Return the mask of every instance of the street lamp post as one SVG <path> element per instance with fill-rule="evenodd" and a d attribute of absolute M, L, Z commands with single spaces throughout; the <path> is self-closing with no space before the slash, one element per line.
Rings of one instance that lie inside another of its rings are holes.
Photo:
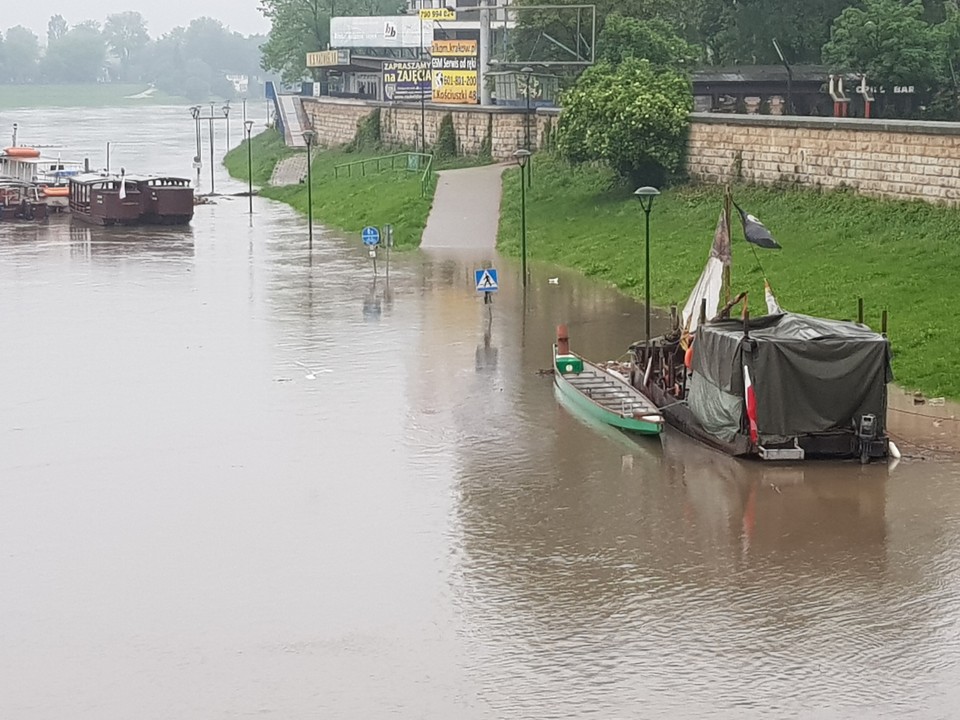
<path fill-rule="evenodd" d="M 527 283 L 526 233 L 526 207 L 525 191 L 526 185 L 524 175 L 531 154 L 529 150 L 523 149 L 517 149 L 513 155 L 521 170 L 520 186 L 521 190 L 521 260 L 522 282 L 523 288 L 526 289 Z"/>
<path fill-rule="evenodd" d="M 532 152 L 531 143 L 530 120 L 531 108 L 530 99 L 532 88 L 531 84 L 532 78 L 533 68 L 525 65 L 521 70 L 525 78 L 525 101 L 526 109 L 524 122 L 525 138 L 525 148 L 529 153 Z M 532 186 L 532 164 L 531 162 L 527 172 L 527 182 L 528 186 Z"/>
<path fill-rule="evenodd" d="M 210 162 L 211 196 L 215 194 L 215 178 L 214 173 L 215 169 L 214 150 L 214 103 L 210 102 L 210 114 L 208 119 L 209 123 L 210 153 Z"/>
<path fill-rule="evenodd" d="M 420 94 L 420 106 L 421 112 L 420 135 L 420 153 L 426 153 L 425 142 L 425 96 L 421 81 Z M 418 15 L 420 35 L 420 42 L 418 50 L 418 56 L 421 63 L 425 62 L 424 61 L 423 32 L 423 18 Z M 420 1 L 421 10 L 423 6 L 423 0 Z M 432 69 L 431 71 L 431 89 L 432 87 Z"/>
<path fill-rule="evenodd" d="M 247 145 L 248 175 L 248 191 L 249 213 L 251 216 L 253 212 L 252 189 L 252 159 L 251 136 L 254 120 L 247 120 L 244 122 Z"/>
<path fill-rule="evenodd" d="M 311 173 L 312 147 L 316 135 L 313 130 L 307 130 L 302 134 L 307 145 L 307 172 L 308 216 L 308 226 L 309 248 L 312 253 L 313 241 L 313 224 L 312 219 L 313 215 L 312 206 L 312 177 Z"/>
<path fill-rule="evenodd" d="M 228 152 L 230 149 L 230 124 L 229 119 L 230 107 L 229 101 L 224 104 L 222 111 L 225 119 L 226 127 L 226 146 Z"/>
<path fill-rule="evenodd" d="M 650 272 L 650 215 L 654 198 L 660 194 L 658 189 L 647 185 L 636 190 L 634 194 L 638 199 L 645 214 L 645 346 L 649 348 L 651 333 L 650 329 L 651 307 Z"/>
<path fill-rule="evenodd" d="M 199 189 L 200 185 L 200 179 L 202 163 L 201 158 L 202 149 L 201 146 L 201 127 L 200 123 L 201 111 L 201 107 L 198 105 L 190 107 L 191 114 L 195 121 L 196 145 L 196 153 L 194 159 L 194 163 L 197 173 L 196 187 Z"/>

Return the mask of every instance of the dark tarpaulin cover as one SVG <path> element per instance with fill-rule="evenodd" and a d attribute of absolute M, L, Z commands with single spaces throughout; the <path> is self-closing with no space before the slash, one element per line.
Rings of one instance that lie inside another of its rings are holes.
<path fill-rule="evenodd" d="M 693 355 L 693 369 L 722 391 L 742 398 L 744 393 L 743 365 L 748 365 L 757 405 L 757 425 L 761 437 L 790 437 L 839 429 L 851 429 L 863 414 L 875 414 L 881 431 L 885 426 L 888 381 L 892 380 L 889 343 L 885 337 L 857 323 L 817 318 L 794 313 L 785 313 L 753 319 L 749 324 L 749 340 L 745 340 L 742 320 L 711 321 L 698 329 Z"/>

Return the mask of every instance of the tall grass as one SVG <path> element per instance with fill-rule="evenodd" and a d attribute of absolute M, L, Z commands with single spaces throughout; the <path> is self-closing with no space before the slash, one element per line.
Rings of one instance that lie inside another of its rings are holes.
<path fill-rule="evenodd" d="M 735 186 L 735 202 L 764 222 L 784 248 L 779 251 L 757 249 L 757 254 L 782 306 L 793 311 L 842 319 L 856 319 L 858 296 L 865 299 L 868 323 L 878 330 L 882 308 L 890 311 L 889 333 L 894 351 L 894 368 L 899 384 L 934 395 L 960 396 L 960 323 L 955 308 L 960 307 L 959 211 L 917 202 L 890 202 L 861 197 L 849 192 L 820 192 Z M 620 185 L 607 169 L 587 166 L 573 167 L 548 155 L 534 158 L 533 186 L 527 195 L 528 255 L 576 268 L 639 298 L 644 293 L 644 216 L 630 188 Z M 721 187 L 686 186 L 666 190 L 654 203 L 651 219 L 651 294 L 659 306 L 683 303 L 705 262 L 722 202 Z M 749 290 L 751 313 L 763 311 L 763 277 L 734 212 L 734 242 L 733 291 Z M 505 176 L 499 247 L 506 254 L 519 254 L 519 172 L 514 169 Z"/>

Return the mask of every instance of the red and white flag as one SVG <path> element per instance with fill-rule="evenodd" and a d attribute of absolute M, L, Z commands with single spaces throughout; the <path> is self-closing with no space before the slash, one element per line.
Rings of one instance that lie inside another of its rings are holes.
<path fill-rule="evenodd" d="M 753 443 L 757 443 L 758 439 L 757 413 L 756 398 L 748 368 L 745 364 L 743 367 L 744 381 L 744 394 L 746 405 L 746 412 L 749 424 L 750 438 Z"/>

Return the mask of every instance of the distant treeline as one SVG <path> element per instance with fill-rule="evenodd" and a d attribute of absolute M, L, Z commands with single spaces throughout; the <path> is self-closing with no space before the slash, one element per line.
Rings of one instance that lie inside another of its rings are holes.
<path fill-rule="evenodd" d="M 21 25 L 0 32 L 0 84 L 127 82 L 148 82 L 165 92 L 199 101 L 214 96 L 233 98 L 237 94 L 226 75 L 247 75 L 252 82 L 260 73 L 261 46 L 266 36 L 245 36 L 231 31 L 218 20 L 206 17 L 195 19 L 186 27 L 178 27 L 156 39 L 150 37 L 141 13 L 128 11 L 108 16 L 103 24 L 93 20 L 87 20 L 71 27 L 60 14 L 52 16 L 48 22 L 46 42 L 42 43 L 35 33 Z"/>

